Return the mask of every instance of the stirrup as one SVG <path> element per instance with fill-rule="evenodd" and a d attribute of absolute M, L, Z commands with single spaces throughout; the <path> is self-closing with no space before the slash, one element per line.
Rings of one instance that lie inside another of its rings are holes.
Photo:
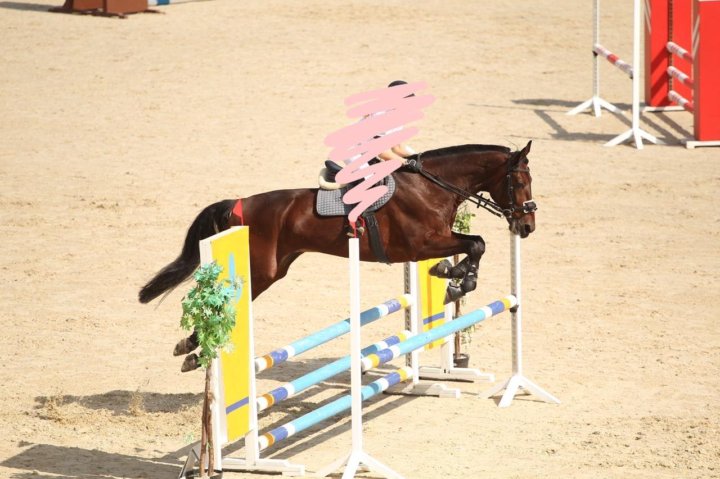
<path fill-rule="evenodd" d="M 355 237 L 359 238 L 363 236 L 366 230 L 365 225 L 366 227 L 365 220 L 361 215 L 354 225 L 348 222 L 348 225 L 346 231 L 346 235 L 351 238 Z"/>
<path fill-rule="evenodd" d="M 350 238 L 358 237 L 358 238 L 363 236 L 365 232 L 365 228 L 361 225 L 358 225 L 354 230 L 349 224 L 346 230 L 346 235 Z"/>

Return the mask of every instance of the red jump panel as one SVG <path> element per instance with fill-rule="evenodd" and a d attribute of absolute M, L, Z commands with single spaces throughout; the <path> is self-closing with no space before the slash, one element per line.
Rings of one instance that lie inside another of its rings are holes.
<path fill-rule="evenodd" d="M 695 106 L 694 117 L 694 135 L 697 141 L 720 141 L 720 0 L 694 0 L 694 9 L 696 21 L 695 28 L 695 39 L 697 43 L 693 45 L 694 55 L 694 69 L 693 76 L 695 88 L 693 102 Z"/>
<path fill-rule="evenodd" d="M 692 90 L 680 82 L 673 82 L 667 74 L 668 67 L 673 66 L 684 73 L 692 77 L 692 63 L 686 60 L 673 55 L 667 50 L 667 41 L 673 41 L 687 50 L 691 50 L 692 30 L 692 0 L 647 0 L 646 5 L 645 44 L 645 101 L 648 106 L 668 106 L 672 104 L 668 97 L 668 93 L 672 89 L 686 98 L 692 98 Z"/>

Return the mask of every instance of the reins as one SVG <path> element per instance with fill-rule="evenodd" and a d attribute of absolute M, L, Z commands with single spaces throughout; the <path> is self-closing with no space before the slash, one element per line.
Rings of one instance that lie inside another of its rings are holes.
<path fill-rule="evenodd" d="M 422 153 L 418 153 L 416 159 L 408 159 L 406 163 L 406 168 L 411 171 L 419 174 L 433 183 L 448 191 L 461 197 L 480 208 L 483 208 L 498 217 L 505 217 L 509 219 L 517 210 L 521 210 L 525 214 L 532 213 L 538 209 L 534 201 L 525 201 L 520 209 L 514 205 L 514 188 L 512 184 L 511 173 L 516 172 L 530 172 L 526 169 L 508 167 L 506 178 L 508 183 L 508 191 L 510 208 L 504 208 L 497 203 L 481 194 L 480 195 L 466 191 L 424 170 L 421 159 Z"/>

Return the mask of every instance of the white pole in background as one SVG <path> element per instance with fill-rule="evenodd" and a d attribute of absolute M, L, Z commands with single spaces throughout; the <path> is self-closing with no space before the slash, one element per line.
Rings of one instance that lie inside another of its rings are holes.
<path fill-rule="evenodd" d="M 632 124 L 631 129 L 607 142 L 604 146 L 614 146 L 629 140 L 633 141 L 637 149 L 643 149 L 643 139 L 656 144 L 658 143 L 658 139 L 640 128 L 640 70 L 641 56 L 640 51 L 641 39 L 642 19 L 641 0 L 634 0 L 633 29 L 632 92 Z"/>
<path fill-rule="evenodd" d="M 599 65 L 600 61 L 599 56 L 594 50 L 595 46 L 600 44 L 600 0 L 594 0 L 593 7 L 593 96 L 589 99 L 574 108 L 566 113 L 568 115 L 575 115 L 591 107 L 595 117 L 601 116 L 601 109 L 605 108 L 613 113 L 624 114 L 620 109 L 600 97 L 600 78 Z"/>

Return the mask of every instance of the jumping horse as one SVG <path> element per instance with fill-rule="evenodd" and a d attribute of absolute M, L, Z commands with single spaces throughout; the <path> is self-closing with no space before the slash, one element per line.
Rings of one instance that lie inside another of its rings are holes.
<path fill-rule="evenodd" d="M 397 189 L 389 202 L 375 213 L 382 244 L 389 263 L 399 263 L 464 254 L 465 258 L 456 267 L 443 260 L 430 271 L 437 276 L 455 279 L 448 288 L 446 301 L 453 301 L 476 288 L 479 263 L 486 245 L 480 236 L 455 233 L 452 229 L 458 207 L 466 200 L 506 219 L 512 232 L 524 238 L 534 231 L 536 204 L 532 201 L 531 180 L 527 157 L 531 146 L 530 141 L 522 150 L 512 151 L 507 147 L 492 145 L 463 145 L 427 151 L 407 158 L 407 165 L 393 173 Z M 207 206 L 196 218 L 190 226 L 180 255 L 156 274 L 139 292 L 139 302 L 146 303 L 171 290 L 188 278 L 200 264 L 198 241 L 234 226 L 244 224 L 250 226 L 250 255 L 252 294 L 253 300 L 287 274 L 292 263 L 304 252 L 317 252 L 343 257 L 348 257 L 348 243 L 344 228 L 345 217 L 321 217 L 314 208 L 317 189 L 306 188 L 269 191 L 238 200 L 224 200 Z M 366 235 L 360 239 L 360 260 L 372 262 L 378 261 Z M 175 354 L 187 354 L 198 344 L 192 336 L 178 343 Z M 485 197 L 479 192 L 487 192 L 491 198 Z"/>

